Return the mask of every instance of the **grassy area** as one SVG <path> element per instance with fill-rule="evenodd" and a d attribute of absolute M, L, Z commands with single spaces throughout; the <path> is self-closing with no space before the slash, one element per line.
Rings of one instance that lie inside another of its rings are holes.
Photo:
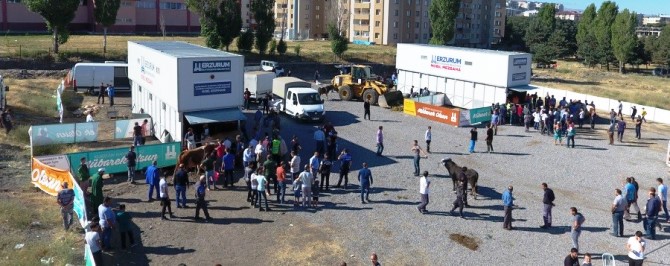
<path fill-rule="evenodd" d="M 182 41 L 200 45 L 204 45 L 204 38 L 197 36 L 168 36 L 164 38 L 155 36 L 108 36 L 107 55 L 103 57 L 102 35 L 74 35 L 69 38 L 68 42 L 60 46 L 60 59 L 68 59 L 72 61 L 91 60 L 100 60 L 104 58 L 119 60 L 125 60 L 127 53 L 127 41 L 158 41 L 162 40 L 175 41 Z M 51 36 L 45 35 L 7 35 L 0 38 L 0 57 L 23 58 L 42 58 L 51 52 Z M 256 54 L 248 54 L 249 62 L 264 59 L 274 59 L 282 61 L 297 61 L 302 60 L 318 62 L 335 62 L 340 61 L 332 54 L 329 41 L 297 41 L 288 43 L 287 55 L 283 58 L 268 55 L 261 57 Z M 345 60 L 360 62 L 370 62 L 390 64 L 394 64 L 396 47 L 386 46 L 367 46 L 350 44 L 349 49 L 344 55 Z M 232 52 L 238 52 L 234 41 L 230 48 Z M 300 58 L 295 53 L 295 48 L 300 44 Z"/>
<path fill-rule="evenodd" d="M 596 68 L 588 68 L 579 63 L 575 62 L 559 61 L 557 69 L 534 69 L 534 74 L 539 75 L 543 81 L 532 81 L 533 84 L 548 87 L 567 90 L 587 94 L 614 99 L 618 99 L 639 104 L 665 109 L 670 109 L 670 80 L 666 78 L 662 78 L 638 73 L 620 74 L 614 71 L 610 72 Z"/>

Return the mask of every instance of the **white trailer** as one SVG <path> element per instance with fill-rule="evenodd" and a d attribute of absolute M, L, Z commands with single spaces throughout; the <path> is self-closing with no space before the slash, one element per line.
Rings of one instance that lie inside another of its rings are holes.
<path fill-rule="evenodd" d="M 272 92 L 273 80 L 275 78 L 275 74 L 271 72 L 259 71 L 254 71 L 250 72 L 244 72 L 244 83 L 245 89 L 249 89 L 252 99 L 256 100 L 262 97 L 267 94 Z"/>
<path fill-rule="evenodd" d="M 442 93 L 446 95 L 445 104 L 469 109 L 487 106 L 497 102 L 502 103 L 506 101 L 508 93 L 508 88 L 528 85 L 531 77 L 531 55 L 526 53 L 509 52 L 468 48 L 453 47 L 417 44 L 398 44 L 397 48 L 396 67 L 398 71 L 397 78 L 397 89 L 405 94 L 418 93 L 420 89 L 427 89 L 432 93 Z"/>
<path fill-rule="evenodd" d="M 151 115 L 155 134 L 159 135 L 166 129 L 176 141 L 180 141 L 184 135 L 187 127 L 203 124 L 214 124 L 244 120 L 246 116 L 239 110 L 243 102 L 243 94 L 244 82 L 243 78 L 244 64 L 243 56 L 182 42 L 168 42 L 156 41 L 136 42 L 128 41 L 128 47 L 129 77 L 132 82 L 132 113 L 145 113 Z"/>

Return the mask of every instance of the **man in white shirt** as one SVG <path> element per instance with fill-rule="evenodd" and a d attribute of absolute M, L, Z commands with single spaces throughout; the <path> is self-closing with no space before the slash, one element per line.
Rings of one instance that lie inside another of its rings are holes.
<path fill-rule="evenodd" d="M 310 168 L 313 176 L 316 177 L 317 175 L 320 164 L 319 156 L 319 152 L 318 151 L 313 153 L 315 154 L 310 158 L 309 163 Z"/>
<path fill-rule="evenodd" d="M 628 265 L 639 265 L 639 266 L 643 265 L 644 257 L 644 252 L 646 248 L 646 241 L 642 237 L 642 231 L 637 231 L 634 236 L 630 237 L 627 242 L 626 247 L 628 251 L 628 256 L 630 260 Z"/>
<path fill-rule="evenodd" d="M 266 156 L 266 150 L 262 142 L 258 142 L 258 143 L 255 148 L 256 160 L 261 166 L 264 161 Z"/>
<path fill-rule="evenodd" d="M 431 126 L 428 126 L 428 128 L 425 133 L 425 139 L 427 148 L 426 150 L 429 154 L 430 152 L 430 144 L 432 140 L 432 137 Z"/>
<path fill-rule="evenodd" d="M 302 181 L 302 206 L 305 207 L 310 207 L 312 206 L 311 197 L 312 199 L 311 191 L 311 187 L 314 180 L 314 179 L 313 175 L 309 172 L 310 170 L 310 165 L 305 165 L 304 167 L 304 171 L 299 175 L 298 180 Z"/>
<path fill-rule="evenodd" d="M 166 207 L 169 212 L 170 216 L 170 218 L 174 218 L 172 210 L 168 193 L 168 185 L 164 175 L 162 175 L 159 184 L 159 194 L 162 203 L 161 220 L 166 220 L 165 213 L 166 209 Z"/>
<path fill-rule="evenodd" d="M 324 150 L 325 136 L 325 134 L 321 126 L 320 128 L 320 125 L 314 133 L 313 137 L 316 143 L 316 149 L 319 154 L 323 154 Z"/>
<path fill-rule="evenodd" d="M 102 258 L 102 252 L 101 241 L 99 231 L 100 233 L 100 225 L 97 223 L 92 223 L 90 226 L 90 230 L 85 233 L 85 240 L 91 251 L 95 265 L 103 265 Z"/>
<path fill-rule="evenodd" d="M 93 117 L 91 112 L 89 112 L 86 117 L 86 122 L 95 122 L 95 121 Z"/>
<path fill-rule="evenodd" d="M 254 150 L 256 148 L 249 146 L 251 147 L 247 147 L 243 152 L 243 163 L 244 167 L 247 167 L 251 162 L 255 162 L 256 160 L 256 156 Z"/>
<path fill-rule="evenodd" d="M 666 222 L 670 223 L 670 218 L 667 206 L 668 192 L 668 186 L 663 183 L 663 179 L 661 178 L 657 178 L 657 182 L 659 183 L 657 190 L 659 199 L 661 200 L 661 207 L 666 217 Z"/>
<path fill-rule="evenodd" d="M 301 158 L 296 153 L 292 151 L 291 154 L 290 166 L 291 170 L 292 179 L 295 179 L 300 171 Z"/>
<path fill-rule="evenodd" d="M 420 185 L 419 190 L 421 198 L 421 203 L 418 207 L 417 205 L 417 210 L 423 214 L 427 213 L 426 207 L 429 203 L 429 190 L 430 182 L 427 177 L 429 173 L 427 172 L 429 171 L 424 171 L 423 174 L 420 179 Z"/>

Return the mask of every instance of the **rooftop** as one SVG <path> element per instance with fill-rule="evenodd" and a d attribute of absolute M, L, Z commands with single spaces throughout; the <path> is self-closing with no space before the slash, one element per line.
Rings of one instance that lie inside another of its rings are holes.
<path fill-rule="evenodd" d="M 405 46 L 412 46 L 427 47 L 445 49 L 461 51 L 466 52 L 470 52 L 487 53 L 499 55 L 527 55 L 527 53 L 508 51 L 494 50 L 474 48 L 447 46 L 437 45 L 425 44 L 403 43 L 399 43 L 398 46 L 404 45 Z"/>
<path fill-rule="evenodd" d="M 172 56 L 178 58 L 186 58 L 209 57 L 227 57 L 242 56 L 240 55 L 231 53 L 219 50 L 209 48 L 184 42 L 174 41 L 129 41 L 129 43 L 135 43 L 161 52 Z"/>

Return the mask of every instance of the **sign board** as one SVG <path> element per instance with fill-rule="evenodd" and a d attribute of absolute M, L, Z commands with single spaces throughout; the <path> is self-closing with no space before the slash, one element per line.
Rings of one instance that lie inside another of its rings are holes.
<path fill-rule="evenodd" d="M 125 120 L 115 120 L 115 139 L 132 138 L 133 136 L 135 123 L 142 125 L 144 120 L 148 120 L 148 127 L 146 131 L 150 131 L 152 123 L 152 119 L 148 117 L 144 118 Z M 147 132 L 148 135 L 151 132 Z"/>
<path fill-rule="evenodd" d="M 470 115 L 469 116 L 470 124 L 477 124 L 491 121 L 491 107 L 480 107 L 482 108 L 471 109 L 466 112 Z"/>
<path fill-rule="evenodd" d="M 99 150 L 95 151 L 81 152 L 68 154 L 71 164 L 70 168 L 72 172 L 76 172 L 80 165 L 80 158 L 86 156 L 90 173 L 95 174 L 99 168 L 105 168 L 106 172 L 110 174 L 127 172 L 127 161 L 125 157 L 129 150 L 128 148 L 116 148 L 118 149 Z M 181 151 L 181 142 L 168 143 L 151 145 L 144 145 L 136 147 L 135 151 L 137 155 L 137 169 L 142 169 L 149 166 L 155 159 L 158 163 L 158 167 L 163 167 L 174 166 Z"/>
<path fill-rule="evenodd" d="M 435 121 L 447 124 L 454 126 L 459 126 L 460 111 L 456 109 L 451 109 L 444 107 L 438 106 L 434 106 L 422 103 L 409 100 L 405 100 L 404 111 L 406 113 L 417 116 L 426 118 Z"/>
<path fill-rule="evenodd" d="M 193 73 L 203 73 L 224 72 L 231 72 L 231 60 L 211 60 L 209 61 L 193 61 Z"/>
<path fill-rule="evenodd" d="M 38 160 L 42 163 L 51 167 L 61 169 L 70 169 L 70 167 L 69 160 L 67 155 L 49 155 L 45 156 L 39 156 L 33 157 Z"/>
<path fill-rule="evenodd" d="M 194 96 L 218 95 L 219 94 L 230 94 L 232 91 L 232 83 L 229 81 L 225 81 L 221 82 L 201 83 L 194 83 Z"/>
<path fill-rule="evenodd" d="M 41 125 L 31 126 L 30 130 L 31 142 L 33 146 L 40 146 L 54 144 L 65 144 L 97 141 L 98 137 L 98 130 L 99 122 L 89 122 L 87 123 L 61 124 Z"/>

